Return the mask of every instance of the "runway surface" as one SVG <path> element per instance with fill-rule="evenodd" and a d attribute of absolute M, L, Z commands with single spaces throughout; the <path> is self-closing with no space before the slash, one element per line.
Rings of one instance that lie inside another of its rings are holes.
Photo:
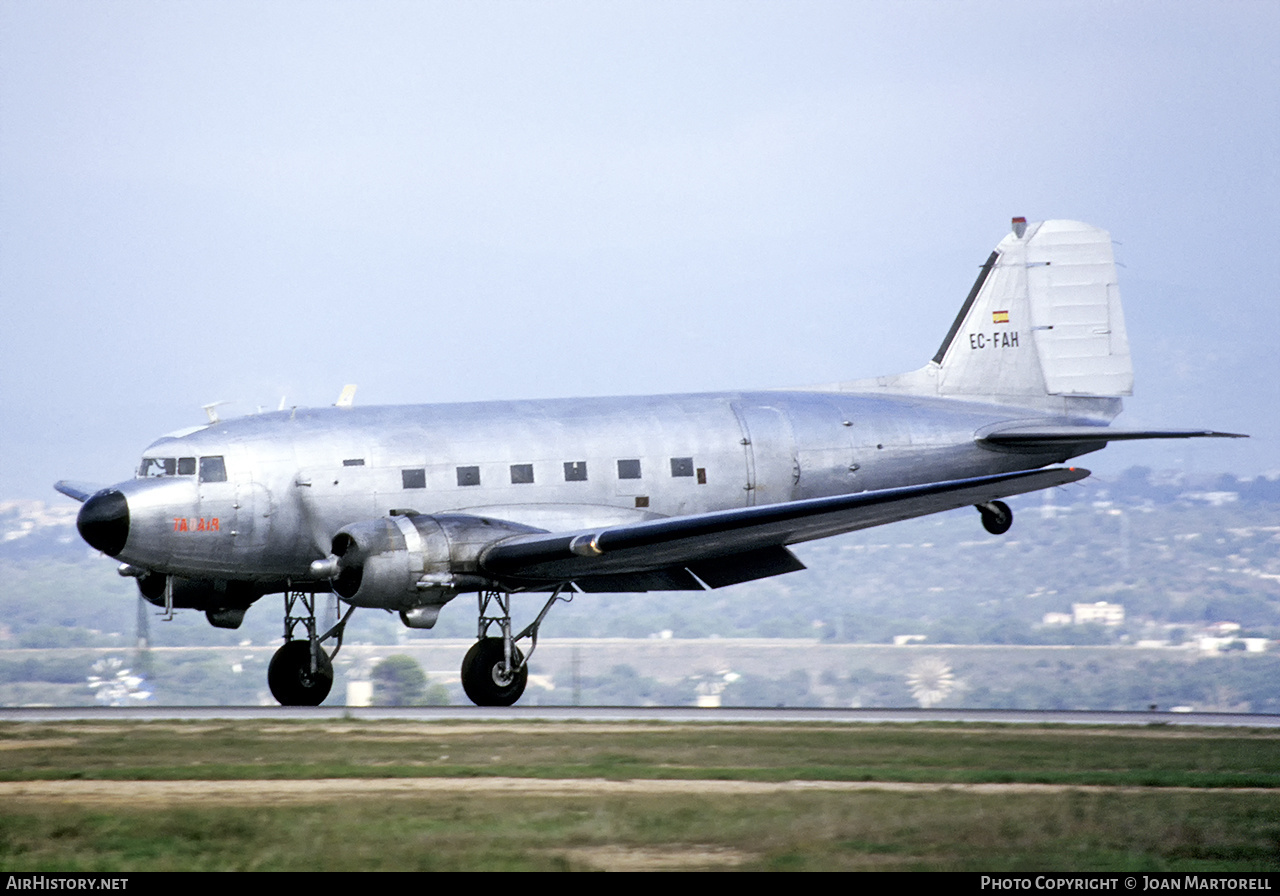
<path fill-rule="evenodd" d="M 416 707 L 147 706 L 143 707 L 40 707 L 0 708 L 0 721 L 15 722 L 78 721 L 154 721 L 261 720 L 282 719 L 305 720 L 348 719 L 354 720 L 576 721 L 719 723 L 747 722 L 756 723 L 953 723 L 1099 725 L 1148 725 L 1260 728 L 1280 728 L 1280 715 L 1266 714 L 1143 711 L 1139 712 L 889 708 L 875 709 L 633 707 L 524 707 L 486 708 L 470 706 Z"/>

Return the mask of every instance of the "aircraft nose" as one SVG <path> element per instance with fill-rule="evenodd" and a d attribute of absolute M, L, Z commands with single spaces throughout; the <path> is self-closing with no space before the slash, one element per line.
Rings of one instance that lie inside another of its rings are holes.
<path fill-rule="evenodd" d="M 85 502 L 77 517 L 77 527 L 83 539 L 91 546 L 111 556 L 117 555 L 124 547 L 128 536 L 130 519 L 127 500 L 121 492 L 109 489 L 96 493 Z"/>

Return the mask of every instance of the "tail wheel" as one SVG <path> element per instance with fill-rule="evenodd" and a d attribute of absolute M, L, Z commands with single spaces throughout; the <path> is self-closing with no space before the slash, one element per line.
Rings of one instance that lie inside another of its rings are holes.
<path fill-rule="evenodd" d="M 273 656 L 268 669 L 268 684 L 273 695 L 280 704 L 288 706 L 318 706 L 328 695 L 332 687 L 334 675 L 330 659 L 323 649 L 318 650 L 316 672 L 311 671 L 311 646 L 309 640 L 293 640 L 284 644 Z"/>
<path fill-rule="evenodd" d="M 1013 520 L 1012 510 L 1003 502 L 998 500 L 978 506 L 984 528 L 990 533 L 996 535 L 1001 535 L 1007 532 L 1011 528 Z"/>
<path fill-rule="evenodd" d="M 512 661 L 515 671 L 508 670 L 505 661 L 503 640 L 499 638 L 484 638 L 475 643 L 464 657 L 461 669 L 461 677 L 464 690 L 473 703 L 480 706 L 508 706 L 514 704 L 524 692 L 527 683 L 528 671 L 520 651 L 512 646 Z"/>

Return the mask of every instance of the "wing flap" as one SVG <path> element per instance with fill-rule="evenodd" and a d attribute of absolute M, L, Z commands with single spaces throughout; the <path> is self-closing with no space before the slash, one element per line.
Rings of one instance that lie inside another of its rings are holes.
<path fill-rule="evenodd" d="M 805 565 L 787 549 L 780 546 L 726 556 L 701 560 L 681 566 L 638 572 L 584 576 L 574 579 L 573 584 L 584 593 L 609 593 L 667 591 L 702 591 L 806 569 Z"/>
<path fill-rule="evenodd" d="M 690 564 L 687 569 L 712 588 L 716 589 L 730 585 L 802 570 L 807 567 L 790 551 L 782 545 L 738 554 L 701 560 Z"/>
<path fill-rule="evenodd" d="M 488 574 L 511 581 L 579 580 L 584 577 L 686 567 L 713 587 L 784 572 L 798 568 L 786 545 L 976 504 L 1084 479 L 1090 471 L 1080 468 L 1053 468 L 967 479 L 656 520 L 570 533 L 538 533 L 514 536 L 491 545 L 479 557 L 479 567 Z"/>
<path fill-rule="evenodd" d="M 705 590 L 702 584 L 685 569 L 681 567 L 620 574 L 608 574 L 592 576 L 585 576 L 575 579 L 573 583 L 578 589 L 586 593 L 614 593 L 664 591 L 700 591 Z"/>

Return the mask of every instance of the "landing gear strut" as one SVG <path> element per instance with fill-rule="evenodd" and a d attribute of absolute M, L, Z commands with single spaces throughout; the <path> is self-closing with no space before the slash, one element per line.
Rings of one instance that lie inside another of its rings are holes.
<path fill-rule="evenodd" d="M 317 635 L 315 612 L 315 590 L 307 591 L 294 590 L 291 586 L 285 591 L 284 644 L 273 656 L 268 668 L 268 684 L 273 695 L 280 704 L 288 706 L 317 706 L 327 697 L 332 687 L 334 674 L 331 659 L 340 649 L 346 623 L 355 607 L 351 607 L 336 625 L 323 635 Z M 332 637 L 336 641 L 331 655 L 323 649 L 322 643 Z M 299 624 L 306 628 L 306 638 L 294 639 L 294 630 Z M 303 613 L 296 613 L 300 603 Z"/>
<path fill-rule="evenodd" d="M 562 596 L 565 585 L 556 588 L 533 623 L 513 637 L 511 631 L 510 592 L 489 590 L 479 592 L 478 642 L 467 652 L 461 667 L 461 677 L 464 690 L 472 702 L 480 706 L 510 706 L 518 700 L 525 690 L 528 676 L 527 658 L 515 644 L 529 637 L 529 657 L 534 652 L 541 623 L 554 603 L 559 600 L 569 601 L 573 598 Z M 501 637 L 488 636 L 489 628 L 495 625 L 500 629 Z"/>
<path fill-rule="evenodd" d="M 989 533 L 996 535 L 1001 535 L 1005 533 L 1011 528 L 1013 520 L 1013 512 L 1004 502 L 998 500 L 976 506 L 981 515 L 982 524 Z"/>

